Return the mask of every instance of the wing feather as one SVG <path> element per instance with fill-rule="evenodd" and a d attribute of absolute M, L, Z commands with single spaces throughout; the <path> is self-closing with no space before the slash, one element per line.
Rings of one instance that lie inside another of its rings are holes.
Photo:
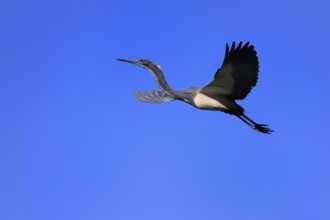
<path fill-rule="evenodd" d="M 236 46 L 235 42 L 233 42 L 230 48 L 228 44 L 226 44 L 226 48 L 225 57 L 222 66 L 217 71 L 214 76 L 214 80 L 201 89 L 201 92 L 211 97 L 215 98 L 218 96 L 226 96 L 234 100 L 240 99 L 244 99 L 248 95 L 251 90 L 256 84 L 258 79 L 259 65 L 257 54 L 254 48 L 255 47 L 247 42 L 242 48 L 242 41 Z"/>

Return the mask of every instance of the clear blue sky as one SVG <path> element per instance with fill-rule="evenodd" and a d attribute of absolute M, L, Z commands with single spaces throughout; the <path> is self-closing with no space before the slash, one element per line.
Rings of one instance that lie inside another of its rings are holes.
<path fill-rule="evenodd" d="M 77 1 L 33 1 L 2 0 L 0 6 L 0 220 L 220 220 L 293 220 L 330 220 L 330 197 L 329 90 L 330 32 L 330 2 L 325 0 L 306 1 L 288 0 L 264 1 L 259 0 L 241 1 L 146 1 L 95 0 Z M 219 112 L 202 111 L 178 101 L 157 105 L 141 103 L 133 99 L 132 91 L 157 89 L 152 75 L 144 69 L 116 61 L 116 58 L 138 59 L 147 58 L 161 65 L 169 83 L 174 89 L 181 90 L 192 86 L 201 87 L 210 81 L 223 60 L 225 44 L 241 40 L 251 42 L 256 48 L 260 62 L 260 72 L 258 84 L 246 99 L 240 102 L 250 117 L 260 123 L 268 123 L 275 132 L 271 135 L 260 134 L 249 128 L 236 118 Z"/>

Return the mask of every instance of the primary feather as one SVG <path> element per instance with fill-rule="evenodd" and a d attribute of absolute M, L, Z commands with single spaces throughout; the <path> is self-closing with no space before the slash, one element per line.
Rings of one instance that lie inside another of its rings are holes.
<path fill-rule="evenodd" d="M 224 60 L 222 66 L 216 72 L 213 80 L 203 88 L 202 87 L 201 92 L 213 98 L 217 98 L 219 96 L 225 96 L 233 100 L 241 100 L 245 98 L 256 84 L 258 79 L 259 65 L 257 54 L 255 50 L 253 45 L 249 45 L 249 42 L 242 47 L 242 42 L 239 43 L 237 47 L 235 47 L 235 43 L 234 41 L 230 49 L 228 43 L 226 46 L 226 50 Z"/>

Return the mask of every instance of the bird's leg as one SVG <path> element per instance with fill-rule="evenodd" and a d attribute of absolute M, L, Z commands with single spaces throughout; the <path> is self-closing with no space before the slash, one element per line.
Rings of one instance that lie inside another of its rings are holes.
<path fill-rule="evenodd" d="M 250 127 L 253 129 L 255 129 L 254 125 L 253 125 L 242 117 L 243 116 L 238 115 L 236 116 Z"/>
<path fill-rule="evenodd" d="M 250 122 L 254 125 L 258 125 L 259 124 L 255 122 L 244 114 L 241 115 L 241 116 L 248 120 Z"/>
<path fill-rule="evenodd" d="M 272 131 L 272 130 L 268 128 L 268 125 L 264 124 L 259 124 L 255 122 L 244 114 L 236 116 L 241 119 L 244 122 L 250 127 L 255 130 L 260 132 L 269 134 L 274 131 Z"/>

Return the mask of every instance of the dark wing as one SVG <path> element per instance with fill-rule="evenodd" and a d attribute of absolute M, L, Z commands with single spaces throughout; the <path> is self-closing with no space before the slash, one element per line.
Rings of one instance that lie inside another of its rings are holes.
<path fill-rule="evenodd" d="M 134 92 L 133 94 L 137 100 L 138 99 L 140 101 L 145 102 L 158 103 L 156 104 L 168 101 L 174 100 L 174 99 L 163 92 L 154 90 L 152 90 L 148 92 L 147 91 L 141 92 Z"/>
<path fill-rule="evenodd" d="M 251 90 L 256 84 L 258 79 L 259 65 L 257 54 L 255 50 L 253 45 L 249 45 L 248 41 L 242 48 L 242 41 L 235 48 L 235 42 L 233 42 L 230 50 L 228 44 L 226 46 L 226 51 L 224 60 L 222 66 L 217 71 L 214 77 L 214 80 L 201 89 L 201 93 L 209 96 L 215 98 L 218 96 L 226 96 L 234 100 L 240 99 L 241 100 L 245 98 Z"/>

